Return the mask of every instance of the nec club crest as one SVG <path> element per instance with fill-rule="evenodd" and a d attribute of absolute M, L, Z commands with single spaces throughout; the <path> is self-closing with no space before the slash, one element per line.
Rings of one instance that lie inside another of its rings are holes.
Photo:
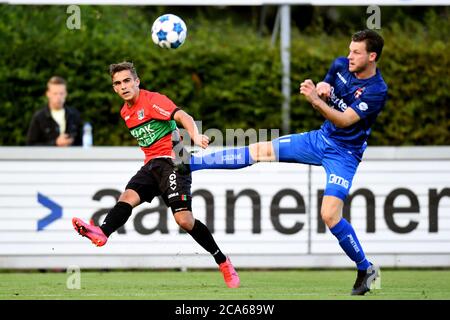
<path fill-rule="evenodd" d="M 140 120 L 144 119 L 145 116 L 144 109 L 141 109 L 137 111 L 138 120 Z"/>
<path fill-rule="evenodd" d="M 365 89 L 365 87 L 361 87 L 363 88 L 358 88 L 355 92 L 354 96 L 357 100 L 359 98 Z"/>

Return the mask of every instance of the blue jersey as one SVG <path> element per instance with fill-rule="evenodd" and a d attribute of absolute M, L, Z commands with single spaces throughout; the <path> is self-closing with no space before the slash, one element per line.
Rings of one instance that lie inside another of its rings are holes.
<path fill-rule="evenodd" d="M 343 112 L 349 107 L 353 109 L 359 116 L 360 120 L 352 125 L 345 128 L 337 128 L 331 121 L 326 120 L 321 127 L 321 131 L 327 140 L 330 140 L 338 146 L 347 150 L 353 153 L 360 159 L 367 145 L 367 139 L 370 134 L 372 125 L 380 112 L 384 106 L 387 99 L 387 86 L 383 79 L 379 70 L 376 70 L 376 75 L 366 79 L 358 79 L 349 70 L 349 60 L 345 57 L 338 57 L 332 64 L 324 80 L 326 82 L 331 85 L 331 93 L 329 102 L 330 106 L 339 111 Z"/>

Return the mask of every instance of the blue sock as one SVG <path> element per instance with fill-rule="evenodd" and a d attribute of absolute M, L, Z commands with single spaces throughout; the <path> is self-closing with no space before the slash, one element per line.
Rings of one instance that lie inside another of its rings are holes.
<path fill-rule="evenodd" d="M 339 244 L 350 259 L 356 263 L 358 270 L 366 270 L 371 264 L 366 258 L 363 250 L 360 244 L 353 228 L 349 222 L 343 218 L 333 227 L 329 229 L 338 240 Z"/>
<path fill-rule="evenodd" d="M 196 156 L 192 155 L 190 159 L 190 170 L 194 171 L 206 169 L 237 169 L 252 165 L 255 161 L 251 158 L 250 153 L 248 147 L 240 147 L 238 148 L 226 149 L 211 153 L 200 156 Z"/>

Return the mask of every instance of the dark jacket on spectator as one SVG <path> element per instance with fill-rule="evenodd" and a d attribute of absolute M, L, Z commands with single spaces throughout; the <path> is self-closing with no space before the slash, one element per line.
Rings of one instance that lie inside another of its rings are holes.
<path fill-rule="evenodd" d="M 60 134 L 59 130 L 59 126 L 52 117 L 48 106 L 46 106 L 34 113 L 29 127 L 27 137 L 27 145 L 56 146 L 56 140 Z M 76 109 L 68 106 L 64 106 L 66 123 L 66 133 L 75 140 L 74 141 L 73 146 L 82 146 L 82 127 L 80 114 Z"/>

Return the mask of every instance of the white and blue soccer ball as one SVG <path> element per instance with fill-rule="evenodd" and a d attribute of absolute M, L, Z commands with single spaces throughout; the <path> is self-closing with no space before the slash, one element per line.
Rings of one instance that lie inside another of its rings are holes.
<path fill-rule="evenodd" d="M 163 48 L 175 49 L 181 46 L 184 42 L 186 38 L 187 34 L 187 28 L 185 22 L 179 17 L 173 14 L 164 14 L 155 20 L 152 26 L 151 33 L 153 42 L 157 45 Z"/>

